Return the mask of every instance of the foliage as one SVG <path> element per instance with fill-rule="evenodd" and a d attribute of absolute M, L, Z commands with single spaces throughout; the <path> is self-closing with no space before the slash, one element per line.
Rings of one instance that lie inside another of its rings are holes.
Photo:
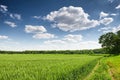
<path fill-rule="evenodd" d="M 120 31 L 116 32 L 118 33 L 109 32 L 105 34 L 104 33 L 101 37 L 100 35 L 99 42 L 101 45 L 102 43 L 103 50 L 104 48 L 106 52 L 109 53 L 117 54 L 120 53 Z"/>
<path fill-rule="evenodd" d="M 104 53 L 103 49 L 95 49 L 91 50 L 60 50 L 56 51 L 58 50 L 46 51 L 31 51 L 33 50 L 29 51 L 20 51 L 22 52 L 18 51 L 0 51 L 0 54 L 103 54 Z"/>

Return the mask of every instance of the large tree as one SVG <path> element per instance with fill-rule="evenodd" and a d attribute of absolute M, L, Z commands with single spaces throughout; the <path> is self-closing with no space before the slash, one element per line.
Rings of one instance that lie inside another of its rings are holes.
<path fill-rule="evenodd" d="M 119 31 L 115 33 L 111 32 L 104 34 L 101 36 L 100 35 L 99 42 L 101 45 L 102 43 L 102 46 L 105 50 L 106 52 L 115 54 L 119 54 L 120 52 L 120 31 Z"/>

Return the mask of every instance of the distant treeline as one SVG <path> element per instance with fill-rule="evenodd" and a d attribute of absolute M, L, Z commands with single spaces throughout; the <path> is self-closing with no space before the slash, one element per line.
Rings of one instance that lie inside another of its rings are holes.
<path fill-rule="evenodd" d="M 103 54 L 104 52 L 104 50 L 102 49 L 95 49 L 91 50 L 59 50 L 45 51 L 20 51 L 22 52 L 18 51 L 0 51 L 0 54 Z"/>

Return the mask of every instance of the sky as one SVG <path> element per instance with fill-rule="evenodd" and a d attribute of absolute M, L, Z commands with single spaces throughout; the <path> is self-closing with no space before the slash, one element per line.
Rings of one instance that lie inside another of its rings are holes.
<path fill-rule="evenodd" d="M 120 0 L 0 0 L 0 50 L 20 51 L 29 50 L 75 50 L 88 49 L 92 49 L 101 48 L 101 46 L 98 42 L 99 37 L 104 34 L 108 32 L 112 32 L 116 33 L 120 28 Z"/>

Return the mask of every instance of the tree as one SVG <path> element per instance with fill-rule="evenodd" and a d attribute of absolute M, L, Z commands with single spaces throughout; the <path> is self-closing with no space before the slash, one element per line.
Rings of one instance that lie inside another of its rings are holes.
<path fill-rule="evenodd" d="M 101 37 L 100 35 L 99 42 L 101 45 L 102 43 L 102 46 L 105 50 L 106 52 L 116 54 L 120 53 L 120 31 L 119 31 L 116 33 L 110 32 L 102 35 Z"/>

